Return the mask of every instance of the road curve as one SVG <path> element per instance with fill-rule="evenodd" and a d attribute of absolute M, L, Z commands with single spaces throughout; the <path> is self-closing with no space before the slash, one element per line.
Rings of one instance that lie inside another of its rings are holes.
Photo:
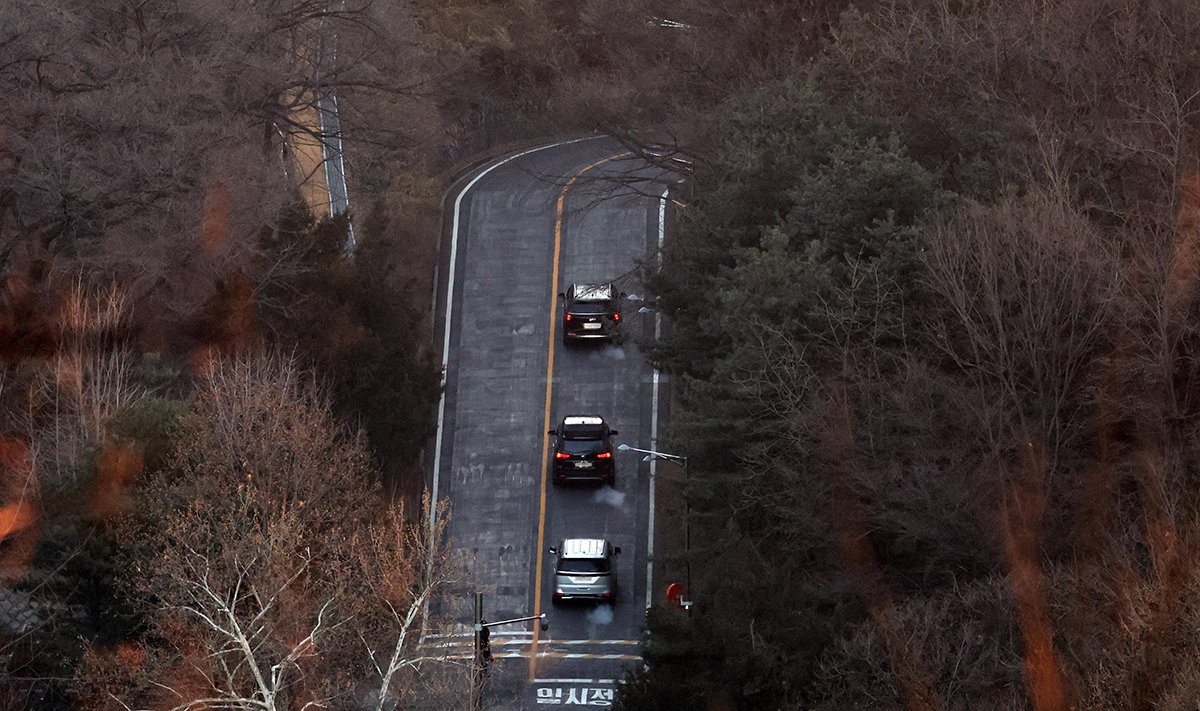
<path fill-rule="evenodd" d="M 619 432 L 616 441 L 647 448 L 656 431 L 658 379 L 639 354 L 634 341 L 653 334 L 653 316 L 638 314 L 636 303 L 623 308 L 625 342 L 593 347 L 564 347 L 558 340 L 557 294 L 573 282 L 615 281 L 627 292 L 640 292 L 631 275 L 638 260 L 652 254 L 661 240 L 661 205 L 650 182 L 635 191 L 620 186 L 645 169 L 611 139 L 598 137 L 564 142 L 517 153 L 485 165 L 459 182 L 449 196 L 437 302 L 446 378 L 433 456 L 432 489 L 452 507 L 449 544 L 473 575 L 475 589 L 484 593 L 484 617 L 499 620 L 547 612 L 551 629 L 541 633 L 528 624 L 492 630 L 494 661 L 485 689 L 486 708 L 607 707 L 623 669 L 637 662 L 639 636 L 647 605 L 652 495 L 651 469 L 634 452 L 618 452 L 616 487 L 547 485 L 547 431 L 566 413 L 602 414 Z M 544 549 L 564 537 L 607 537 L 623 549 L 616 566 L 620 583 L 617 602 L 610 606 L 555 606 L 550 603 L 551 561 Z M 472 623 L 471 600 L 465 595 L 457 615 L 464 625 Z"/>

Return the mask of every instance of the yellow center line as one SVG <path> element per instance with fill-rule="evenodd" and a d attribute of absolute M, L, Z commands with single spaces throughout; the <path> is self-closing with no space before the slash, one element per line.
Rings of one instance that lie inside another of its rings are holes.
<path fill-rule="evenodd" d="M 586 166 L 569 179 L 563 187 L 557 200 L 554 233 L 549 341 L 544 410 L 544 423 L 542 429 L 543 448 L 541 461 L 540 496 L 537 543 L 535 551 L 535 567 L 534 616 L 540 615 L 541 588 L 546 514 L 549 441 L 547 434 L 550 428 L 551 418 L 552 385 L 556 336 L 556 328 L 559 263 L 560 259 L 564 204 L 568 189 L 586 172 L 606 162 L 632 155 L 627 152 L 608 157 Z M 535 624 L 531 645 L 529 676 L 530 682 L 536 679 L 537 646 L 539 641 L 540 626 Z"/>

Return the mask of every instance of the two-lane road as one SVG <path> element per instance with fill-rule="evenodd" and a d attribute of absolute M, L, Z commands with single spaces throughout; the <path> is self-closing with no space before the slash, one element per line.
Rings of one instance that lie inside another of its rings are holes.
<path fill-rule="evenodd" d="M 623 667 L 636 663 L 650 580 L 652 478 L 638 455 L 618 451 L 615 487 L 589 485 L 557 486 L 549 482 L 548 431 L 566 414 L 602 414 L 620 434 L 614 440 L 644 447 L 652 442 L 658 412 L 654 374 L 639 356 L 634 339 L 651 334 L 653 316 L 638 314 L 634 302 L 623 309 L 625 341 L 619 344 L 562 346 L 557 295 L 571 283 L 616 281 L 626 291 L 639 290 L 629 277 L 638 260 L 654 252 L 661 238 L 660 200 L 618 189 L 604 177 L 629 175 L 639 167 L 613 140 L 594 137 L 531 150 L 491 163 L 460 182 L 449 198 L 438 310 L 444 339 L 446 384 L 434 454 L 434 487 L 438 498 L 451 502 L 450 546 L 465 562 L 484 598 L 486 619 L 500 620 L 547 612 L 551 629 L 541 633 L 529 626 L 493 630 L 495 659 L 484 701 L 489 708 L 601 707 L 608 705 Z M 623 549 L 616 563 L 620 591 L 614 605 L 552 605 L 552 559 L 545 550 L 565 537 L 605 537 Z M 470 623 L 468 599 L 463 601 L 464 623 Z"/>

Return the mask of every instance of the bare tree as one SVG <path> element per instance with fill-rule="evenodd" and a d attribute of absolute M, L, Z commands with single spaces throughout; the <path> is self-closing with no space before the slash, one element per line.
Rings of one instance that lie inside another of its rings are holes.
<path fill-rule="evenodd" d="M 137 303 L 149 292 L 158 295 L 157 308 L 191 309 L 208 296 L 217 277 L 245 267 L 259 229 L 272 222 L 295 185 L 279 155 L 288 140 L 304 132 L 320 140 L 322 128 L 307 115 L 319 100 L 337 90 L 349 108 L 359 106 L 358 98 L 414 93 L 415 25 L 400 2 L 291 0 L 280 3 L 259 3 L 108 0 L 104 2 L 19 0 L 0 9 L 0 82 L 11 102 L 0 154 L 0 268 L 9 271 L 23 254 L 33 253 L 57 268 L 120 277 L 132 288 Z M 404 123 L 376 122 L 384 127 L 361 130 L 376 146 L 403 144 Z M 356 121 L 342 119 L 347 131 L 354 132 Z"/>
<path fill-rule="evenodd" d="M 406 696 L 437 696 L 445 685 L 460 699 L 470 698 L 463 685 L 471 680 L 469 669 L 461 662 L 447 658 L 444 652 L 421 647 L 418 632 L 438 624 L 438 620 L 429 616 L 430 606 L 448 591 L 448 586 L 460 580 L 457 567 L 440 562 L 446 551 L 443 537 L 447 520 L 443 515 L 431 530 L 416 530 L 399 514 L 382 522 L 371 531 L 368 542 L 359 549 L 359 579 L 367 589 L 367 606 L 356 615 L 355 628 L 374 673 L 370 709 L 385 711 L 396 698 Z M 422 677 L 438 679 L 435 684 L 413 689 L 414 672 Z M 429 510 L 427 500 L 421 510 Z"/>
<path fill-rule="evenodd" d="M 317 708 L 358 703 L 367 689 L 374 709 L 417 684 L 417 670 L 443 661 L 418 652 L 413 628 L 426 620 L 427 604 L 443 592 L 455 569 L 441 556 L 440 524 L 430 529 L 385 500 L 361 440 L 336 426 L 327 400 L 311 379 L 284 357 L 260 356 L 236 361 L 209 373 L 181 430 L 174 465 L 149 487 L 137 521 L 129 530 L 135 586 L 148 607 L 153 633 L 139 642 L 143 662 L 120 674 L 115 661 L 94 654 L 89 677 L 102 695 L 93 695 L 93 706 L 237 709 Z"/>
<path fill-rule="evenodd" d="M 1082 390 L 1096 357 L 1104 355 L 1116 325 L 1124 289 L 1122 264 L 1116 243 L 1062 200 L 1036 190 L 1024 198 L 1006 200 L 993 207 L 969 205 L 935 231 L 924 254 L 930 290 L 943 301 L 944 309 L 931 340 L 979 384 L 1000 389 L 1026 420 L 1027 432 L 1044 433 L 1056 445 L 1079 421 Z"/>
<path fill-rule="evenodd" d="M 1059 169 L 1090 208 L 1114 221 L 1172 219 L 1175 187 L 1190 172 L 1200 123 L 1196 91 L 1199 74 L 1195 48 L 1184 39 L 1200 28 L 1200 9 L 1185 0 L 1130 5 L 1117 0 L 1072 0 L 1049 7 L 1039 1 L 977 5 L 964 12 L 950 3 L 884 3 L 844 16 L 830 58 L 821 70 L 835 84 L 854 87 L 859 96 L 875 96 L 892 124 L 905 133 L 917 158 L 944 165 L 969 190 L 994 190 L 1011 181 L 1021 181 L 1030 170 L 1041 171 L 1046 141 L 1054 144 Z"/>

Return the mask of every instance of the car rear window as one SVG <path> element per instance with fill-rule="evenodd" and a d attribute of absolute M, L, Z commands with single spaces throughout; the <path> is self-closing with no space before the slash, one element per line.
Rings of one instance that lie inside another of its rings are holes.
<path fill-rule="evenodd" d="M 601 450 L 602 446 L 600 442 L 596 440 L 564 440 L 562 444 L 561 451 L 570 454 L 577 455 L 588 454 Z"/>
<path fill-rule="evenodd" d="M 588 424 L 584 425 L 564 425 L 562 430 L 564 439 L 569 440 L 598 440 L 602 439 L 604 434 L 602 425 L 597 425 Z"/>
<path fill-rule="evenodd" d="M 609 309 L 605 302 L 576 302 L 569 309 L 570 313 L 575 314 L 586 314 L 591 315 L 608 313 Z"/>
<path fill-rule="evenodd" d="M 572 574 L 583 573 L 608 573 L 610 568 L 608 560 L 596 558 L 567 558 L 559 561 L 558 568 L 558 573 L 568 573 Z"/>

